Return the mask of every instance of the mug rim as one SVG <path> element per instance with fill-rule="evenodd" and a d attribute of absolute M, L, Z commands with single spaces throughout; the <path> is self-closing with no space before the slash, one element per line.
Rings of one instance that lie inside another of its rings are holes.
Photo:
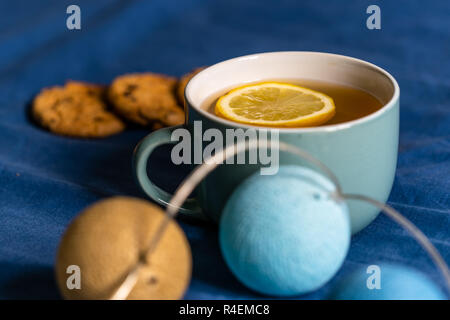
<path fill-rule="evenodd" d="M 219 62 L 204 69 L 191 78 L 187 84 L 184 91 L 184 97 L 187 105 L 193 108 L 202 115 L 212 121 L 221 123 L 226 126 L 247 129 L 251 128 L 272 130 L 270 129 L 276 129 L 283 133 L 321 132 L 330 132 L 345 129 L 365 123 L 379 117 L 394 107 L 399 98 L 400 90 L 398 83 L 390 73 L 374 64 L 357 58 L 333 53 L 309 51 L 277 51 L 273 52 L 265 52 L 246 55 L 229 59 Z M 215 69 L 220 66 L 237 61 L 255 59 L 260 56 L 275 55 L 283 55 L 286 54 L 306 54 L 337 57 L 344 60 L 356 62 L 377 71 L 386 77 L 391 83 L 394 89 L 392 96 L 380 109 L 366 116 L 353 120 L 337 124 L 326 125 L 315 127 L 293 128 L 267 127 L 240 123 L 221 118 L 212 114 L 191 102 L 188 93 L 190 88 L 190 84 L 201 74 Z"/>

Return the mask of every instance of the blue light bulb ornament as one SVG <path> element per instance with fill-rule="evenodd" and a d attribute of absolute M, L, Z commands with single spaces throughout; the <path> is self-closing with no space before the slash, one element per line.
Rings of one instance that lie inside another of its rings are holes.
<path fill-rule="evenodd" d="M 322 175 L 308 168 L 297 166 L 280 166 L 277 175 L 267 176 L 256 173 L 241 183 L 228 200 L 221 217 L 219 229 L 219 236 L 222 253 L 230 269 L 239 280 L 248 287 L 263 294 L 275 296 L 288 296 L 306 293 L 317 289 L 326 283 L 340 268 L 348 251 L 351 233 L 347 206 L 345 202 L 337 200 L 332 197 L 335 188 L 334 184 Z"/>
<path fill-rule="evenodd" d="M 342 300 L 442 300 L 446 299 L 441 289 L 424 274 L 414 269 L 405 266 L 394 264 L 379 264 L 377 274 L 369 275 L 366 268 L 360 268 L 349 275 L 339 282 L 337 284 L 331 294 L 329 299 Z"/>

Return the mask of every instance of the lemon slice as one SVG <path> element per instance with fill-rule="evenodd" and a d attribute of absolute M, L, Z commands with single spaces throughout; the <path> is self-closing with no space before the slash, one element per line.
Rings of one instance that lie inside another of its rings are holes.
<path fill-rule="evenodd" d="M 335 115 L 335 107 L 333 99 L 323 93 L 299 86 L 286 83 L 270 82 L 264 82 L 240 87 L 232 90 L 217 101 L 215 109 L 216 114 L 230 120 L 241 123 L 263 126 L 278 127 L 305 127 L 316 126 L 325 123 Z"/>

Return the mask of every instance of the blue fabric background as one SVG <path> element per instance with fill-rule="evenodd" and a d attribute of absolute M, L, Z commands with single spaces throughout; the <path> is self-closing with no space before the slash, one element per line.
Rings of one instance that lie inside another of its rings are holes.
<path fill-rule="evenodd" d="M 396 77 L 401 87 L 401 129 L 398 167 L 394 186 L 389 202 L 421 228 L 450 263 L 450 211 L 449 207 L 450 171 L 450 1 L 361 1 L 319 1 L 199 0 L 109 1 L 103 0 L 47 1 L 1 0 L 0 7 L 0 298 L 58 298 L 52 268 L 58 242 L 66 226 L 79 211 L 96 200 L 116 194 L 142 196 L 132 179 L 130 164 L 132 151 L 137 142 L 147 134 L 147 130 L 135 129 L 104 140 L 81 140 L 58 137 L 36 127 L 29 121 L 26 111 L 33 96 L 43 87 L 63 83 L 68 79 L 107 83 L 121 73 L 149 71 L 180 75 L 195 67 L 250 53 L 283 50 L 310 50 L 344 54 L 367 60 L 386 69 Z M 404 263 L 422 270 L 442 285 L 440 276 L 426 254 L 406 232 L 384 216 L 379 216 L 370 226 L 354 237 L 348 257 L 342 269 L 331 283 L 316 292 L 299 298 L 319 299 L 326 296 L 335 281 L 356 267 L 383 261 Z M 192 247 L 194 258 L 193 278 L 186 299 L 263 298 L 239 284 L 225 266 L 219 251 L 216 230 L 212 227 L 181 222 Z M 150 173 L 167 189 L 173 190 L 187 171 L 169 164 L 168 148 L 161 148 L 151 160 L 157 170 Z M 76 2 L 82 9 L 82 31 L 68 31 L 65 25 L 66 7 Z M 369 4 L 379 4 L 382 11 L 382 29 L 371 31 L 365 27 L 366 9 Z"/>

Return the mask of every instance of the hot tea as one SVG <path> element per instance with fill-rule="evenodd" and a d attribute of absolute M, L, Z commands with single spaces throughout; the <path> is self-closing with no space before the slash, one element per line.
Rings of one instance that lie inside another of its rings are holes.
<path fill-rule="evenodd" d="M 333 99 L 335 107 L 335 114 L 328 120 L 324 123 L 321 123 L 319 126 L 338 124 L 362 118 L 378 110 L 382 107 L 382 103 L 372 95 L 360 89 L 336 83 L 311 80 L 294 79 L 296 80 L 276 79 L 278 80 L 269 80 L 274 82 L 297 85 L 317 91 L 326 95 Z M 233 88 L 212 95 L 203 103 L 202 108 L 213 114 L 221 117 L 220 113 L 215 112 L 217 102 L 220 97 L 230 92 Z"/>

